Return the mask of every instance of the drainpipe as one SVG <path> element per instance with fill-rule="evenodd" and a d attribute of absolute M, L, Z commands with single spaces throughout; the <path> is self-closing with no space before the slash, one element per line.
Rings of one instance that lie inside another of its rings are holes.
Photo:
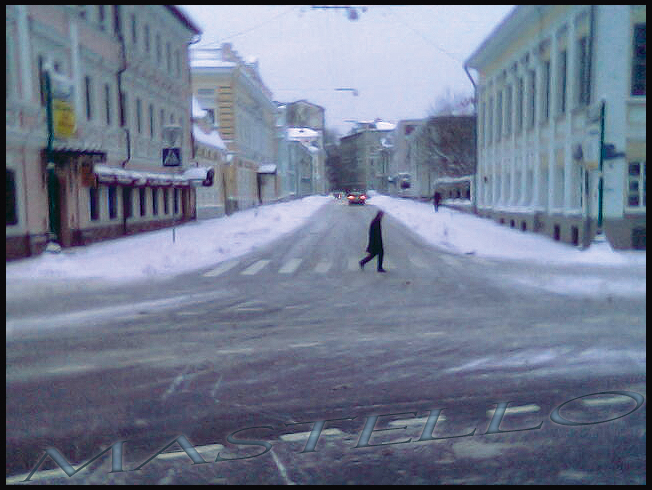
<path fill-rule="evenodd" d="M 478 171 L 479 157 L 478 159 L 479 151 L 479 146 L 477 141 L 478 129 L 477 125 L 478 107 L 478 93 L 477 86 L 470 73 L 468 67 L 465 62 L 464 67 L 465 73 L 466 73 L 474 88 L 474 97 L 476 108 L 476 136 L 475 147 L 476 166 L 475 171 L 473 175 L 473 184 L 472 209 L 474 214 L 477 214 L 477 202 L 478 182 L 477 184 Z"/>
<path fill-rule="evenodd" d="M 117 82 L 119 97 L 120 121 L 126 136 L 126 142 L 127 158 L 121 163 L 121 167 L 124 168 L 131 158 L 131 152 L 130 131 L 126 126 L 125 115 L 124 100 L 122 88 L 122 74 L 126 71 L 127 67 L 126 47 L 124 38 L 120 29 L 116 34 L 120 43 L 121 49 L 122 66 L 117 73 Z"/>

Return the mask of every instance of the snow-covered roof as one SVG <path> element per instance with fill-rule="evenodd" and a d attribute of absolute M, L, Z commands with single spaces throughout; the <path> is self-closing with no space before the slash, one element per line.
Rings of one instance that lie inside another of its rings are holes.
<path fill-rule="evenodd" d="M 381 130 L 394 130 L 396 127 L 396 125 L 392 123 L 383 121 L 379 121 L 375 123 L 376 129 Z"/>
<path fill-rule="evenodd" d="M 196 59 L 190 61 L 190 68 L 229 68 L 236 67 L 237 63 L 233 62 L 225 61 L 214 59 Z"/>
<path fill-rule="evenodd" d="M 199 142 L 213 147 L 217 149 L 228 150 L 222 139 L 218 131 L 214 130 L 207 134 L 196 124 L 193 124 L 193 136 L 195 140 Z"/>
<path fill-rule="evenodd" d="M 200 105 L 198 100 L 193 95 L 192 100 L 192 117 L 195 118 L 201 118 L 206 117 L 207 113 Z"/>
<path fill-rule="evenodd" d="M 267 174 L 275 173 L 278 167 L 274 164 L 264 164 L 259 166 L 258 173 L 262 173 Z"/>
<path fill-rule="evenodd" d="M 292 127 L 287 130 L 288 134 L 288 138 L 299 138 L 316 137 L 320 136 L 318 132 L 312 129 L 308 128 L 298 128 Z"/>
<path fill-rule="evenodd" d="M 181 174 L 177 174 L 158 172 L 146 172 L 142 171 L 128 170 L 118 167 L 113 167 L 106 165 L 96 164 L 93 169 L 99 180 L 103 182 L 113 182 L 138 185 L 144 185 L 148 183 L 155 185 L 165 185 L 174 184 L 185 185 L 189 184 L 188 178 Z"/>

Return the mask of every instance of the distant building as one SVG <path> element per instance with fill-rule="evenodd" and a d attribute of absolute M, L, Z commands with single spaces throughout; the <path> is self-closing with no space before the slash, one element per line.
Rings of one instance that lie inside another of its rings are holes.
<path fill-rule="evenodd" d="M 6 5 L 6 158 L 7 192 L 6 259 L 40 253 L 51 239 L 66 247 L 172 225 L 195 217 L 195 191 L 192 180 L 186 174 L 192 152 L 191 145 L 189 71 L 187 47 L 201 32 L 174 6 L 137 5 Z"/>
<path fill-rule="evenodd" d="M 373 121 L 358 121 L 350 134 L 340 138 L 340 152 L 342 160 L 342 166 L 346 175 L 343 183 L 349 189 L 375 190 L 382 193 L 388 193 L 389 171 L 391 156 L 391 134 L 397 126 L 392 123 L 377 119 Z"/>
<path fill-rule="evenodd" d="M 222 139 L 233 157 L 226 173 L 226 187 L 228 194 L 226 200 L 226 213 L 258 205 L 261 201 L 258 171 L 261 166 L 276 165 L 277 156 L 276 125 L 276 106 L 272 100 L 272 94 L 261 79 L 258 68 L 258 62 L 254 59 L 243 59 L 232 47 L 231 43 L 223 43 L 219 49 L 197 49 L 191 51 L 192 92 L 203 109 L 209 112 L 217 125 Z"/>
<path fill-rule="evenodd" d="M 212 116 L 206 111 L 201 108 L 197 99 L 192 97 L 192 119 L 194 154 L 194 160 L 197 165 L 197 169 L 207 173 L 197 174 L 203 177 L 211 185 L 204 185 L 196 187 L 196 200 L 197 218 L 202 219 L 223 216 L 226 212 L 226 197 L 227 193 L 226 182 L 226 176 L 229 159 L 228 151 L 217 129 Z M 208 173 L 212 169 L 212 180 Z"/>
<path fill-rule="evenodd" d="M 417 176 L 416 163 L 415 159 L 408 159 L 408 140 L 413 137 L 418 126 L 424 122 L 424 119 L 400 120 L 393 132 L 393 150 L 389 170 L 390 179 L 388 188 L 389 194 L 393 196 L 410 197 L 414 198 L 418 197 L 417 188 L 414 184 Z"/>
<path fill-rule="evenodd" d="M 517 6 L 466 62 L 466 67 L 477 71 L 478 143 L 477 203 L 478 213 L 514 227 L 543 233 L 555 239 L 574 244 L 588 244 L 596 232 L 600 218 L 608 241 L 616 248 L 645 248 L 646 220 L 646 7 L 619 5 L 561 5 L 541 6 Z"/>

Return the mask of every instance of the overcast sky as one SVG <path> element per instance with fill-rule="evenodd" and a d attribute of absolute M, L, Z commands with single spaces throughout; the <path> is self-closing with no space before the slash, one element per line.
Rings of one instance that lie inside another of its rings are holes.
<path fill-rule="evenodd" d="M 272 92 L 275 100 L 285 102 L 306 99 L 326 108 L 326 126 L 345 134 L 351 126 L 346 119 L 371 120 L 378 117 L 395 123 L 399 120 L 426 117 L 437 100 L 448 92 L 472 95 L 472 86 L 463 68 L 463 63 L 511 10 L 513 6 L 480 5 L 464 6 L 418 5 L 414 6 L 390 5 L 367 6 L 364 12 L 358 7 L 358 20 L 351 20 L 343 9 L 314 9 L 310 6 L 292 5 L 197 5 L 180 6 L 203 32 L 197 47 L 218 47 L 223 42 L 229 42 L 243 58 L 257 57 L 263 82 Z M 359 94 L 356 98 L 351 91 L 336 91 L 337 88 L 356 88 Z"/>

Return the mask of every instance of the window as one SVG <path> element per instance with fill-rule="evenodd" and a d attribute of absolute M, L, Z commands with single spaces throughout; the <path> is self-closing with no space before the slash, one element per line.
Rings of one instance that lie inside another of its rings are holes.
<path fill-rule="evenodd" d="M 7 169 L 6 174 L 7 187 L 6 190 L 6 225 L 16 225 L 18 222 L 18 216 L 17 201 L 15 177 L 15 171 Z"/>
<path fill-rule="evenodd" d="M 176 72 L 179 77 L 181 74 L 181 59 L 179 50 L 175 50 L 175 56 Z"/>
<path fill-rule="evenodd" d="M 156 41 L 155 40 L 156 46 L 156 59 L 158 63 L 161 63 L 162 59 L 162 51 L 161 38 L 159 33 L 157 33 L 155 37 Z"/>
<path fill-rule="evenodd" d="M 146 188 L 142 187 L 140 188 L 139 189 L 139 199 L 140 215 L 141 217 L 146 215 Z"/>
<path fill-rule="evenodd" d="M 590 50 L 589 40 L 588 36 L 584 36 L 577 41 L 578 63 L 578 74 L 577 81 L 579 85 L 577 93 L 578 100 L 577 101 L 579 106 L 585 106 L 590 104 L 590 59 L 591 55 Z"/>
<path fill-rule="evenodd" d="M 105 5 L 98 5 L 98 21 L 100 30 L 105 30 Z"/>
<path fill-rule="evenodd" d="M 632 96 L 642 96 L 646 95 L 646 23 L 641 23 L 634 26 L 633 43 L 633 56 L 632 69 L 631 92 Z"/>
<path fill-rule="evenodd" d="M 163 191 L 163 199 L 164 209 L 164 213 L 166 216 L 169 212 L 169 207 L 168 190 L 166 187 Z"/>
<path fill-rule="evenodd" d="M 528 119 L 528 128 L 533 128 L 536 120 L 536 73 L 533 69 L 528 71 L 529 79 L 529 83 L 528 106 L 529 110 Z"/>
<path fill-rule="evenodd" d="M 136 103 L 136 115 L 137 129 L 138 133 L 142 133 L 142 107 L 141 100 L 137 98 Z"/>
<path fill-rule="evenodd" d="M 512 85 L 506 87 L 506 99 L 505 103 L 506 107 L 505 130 L 506 135 L 511 135 L 512 129 L 512 100 L 513 94 Z"/>
<path fill-rule="evenodd" d="M 564 114 L 566 111 L 566 104 L 567 82 L 567 50 L 563 50 L 559 53 L 558 76 L 558 84 L 559 82 L 558 91 L 559 95 L 558 100 L 558 114 Z"/>
<path fill-rule="evenodd" d="M 497 93 L 496 110 L 496 141 L 500 141 L 502 133 L 503 111 L 503 94 L 502 90 Z"/>
<path fill-rule="evenodd" d="M 117 190 L 116 186 L 108 186 L 108 200 L 109 218 L 114 220 L 117 216 Z"/>
<path fill-rule="evenodd" d="M 150 134 L 150 138 L 154 139 L 154 109 L 152 104 L 150 104 L 149 107 L 149 120 Z"/>
<path fill-rule="evenodd" d="M 126 127 L 124 126 L 129 127 L 128 101 L 128 98 L 126 93 L 122 93 L 120 94 L 121 100 L 121 126 Z"/>
<path fill-rule="evenodd" d="M 99 189 L 92 186 L 89 190 L 89 201 L 90 217 L 91 221 L 99 220 Z"/>
<path fill-rule="evenodd" d="M 92 82 L 90 76 L 85 76 L 85 95 L 86 115 L 88 121 L 92 120 Z"/>
<path fill-rule="evenodd" d="M 158 216 L 158 192 L 157 194 L 158 189 L 156 188 L 152 188 L 152 214 L 156 216 L 157 214 Z"/>
<path fill-rule="evenodd" d="M 630 162 L 628 166 L 629 167 L 628 176 L 628 182 L 627 205 L 630 207 L 646 207 L 646 161 L 642 162 Z"/>
<path fill-rule="evenodd" d="M 165 124 L 165 120 L 164 109 L 160 109 L 160 125 L 161 135 L 161 139 L 163 139 L 163 132 Z"/>
<path fill-rule="evenodd" d="M 144 25 L 144 35 L 145 49 L 146 53 L 150 53 L 150 30 L 148 25 Z"/>
<path fill-rule="evenodd" d="M 542 105 L 542 113 L 541 115 L 543 124 L 549 120 L 550 85 L 551 83 L 551 64 L 550 60 L 546 60 L 543 64 L 543 84 Z"/>
<path fill-rule="evenodd" d="M 135 47 L 137 44 L 137 38 L 138 40 L 137 31 L 137 25 L 136 16 L 135 14 L 131 14 L 131 31 L 132 43 Z"/>
<path fill-rule="evenodd" d="M 132 215 L 132 187 L 123 187 L 123 200 L 124 218 L 130 218 Z"/>
<path fill-rule="evenodd" d="M 516 130 L 519 134 L 523 127 L 523 114 L 524 92 L 524 82 L 522 77 L 519 77 L 517 84 L 517 91 L 516 114 Z"/>
<path fill-rule="evenodd" d="M 121 33 L 121 20 L 120 5 L 114 5 L 113 8 L 113 21 L 114 33 L 118 35 Z"/>
<path fill-rule="evenodd" d="M 493 116 L 494 108 L 493 97 L 489 97 L 488 112 L 488 124 L 487 128 L 488 144 L 492 143 L 493 139 L 492 134 L 493 136 Z"/>
<path fill-rule="evenodd" d="M 174 213 L 175 215 L 179 213 L 179 189 L 175 188 L 174 191 Z"/>
<path fill-rule="evenodd" d="M 105 104 L 106 120 L 106 124 L 109 125 L 111 124 L 111 108 L 110 104 L 111 98 L 111 90 L 109 84 L 105 84 Z"/>
<path fill-rule="evenodd" d="M 172 68 L 172 55 L 171 46 L 169 42 L 167 42 L 166 45 L 166 62 L 167 70 L 168 74 L 171 74 Z"/>
<path fill-rule="evenodd" d="M 40 92 L 40 96 L 41 106 L 46 106 L 46 90 L 45 83 L 44 60 L 44 55 L 38 55 L 38 63 L 37 61 L 38 69 L 39 84 Z"/>

